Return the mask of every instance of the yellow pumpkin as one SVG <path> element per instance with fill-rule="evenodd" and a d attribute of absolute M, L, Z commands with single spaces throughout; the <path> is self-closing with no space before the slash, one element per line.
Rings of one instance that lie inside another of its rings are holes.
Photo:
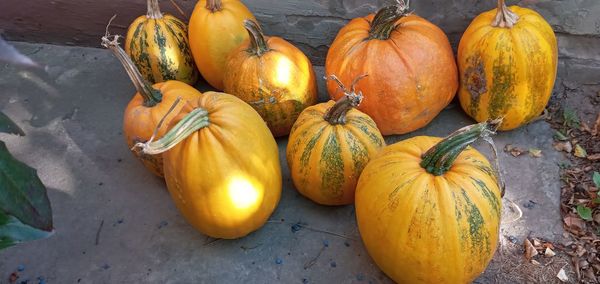
<path fill-rule="evenodd" d="M 125 110 L 123 121 L 123 132 L 127 144 L 130 149 L 137 143 L 147 141 L 153 136 L 159 122 L 166 116 L 165 121 L 167 122 L 174 118 L 174 115 L 167 115 L 170 109 L 176 101 L 180 98 L 185 101 L 196 99 L 202 94 L 192 87 L 184 83 L 177 81 L 170 81 L 158 83 L 152 85 L 145 80 L 135 65 L 120 46 L 118 42 L 119 36 L 115 36 L 113 40 L 109 40 L 108 36 L 102 37 L 102 45 L 111 50 L 124 67 L 131 80 L 135 87 L 137 92 L 130 101 Z M 146 155 L 133 151 L 134 155 L 141 161 L 148 170 L 159 177 L 163 177 L 163 163 L 161 155 Z M 162 136 L 166 131 L 166 127 L 161 127 L 156 133 L 158 137 Z M 178 113 L 181 109 L 183 104 L 174 107 L 172 114 Z"/>
<path fill-rule="evenodd" d="M 159 140 L 150 143 L 138 144 L 146 154 L 156 154 L 164 152 L 164 166 L 166 183 L 172 198 L 185 219 L 201 232 L 211 237 L 231 239 L 242 237 L 259 228 L 265 223 L 278 204 L 282 187 L 282 181 L 277 144 L 260 116 L 248 105 L 234 96 L 222 93 L 206 92 L 199 99 L 190 101 L 184 108 L 179 116 L 171 122 L 171 130 Z"/>
<path fill-rule="evenodd" d="M 332 101 L 309 107 L 302 112 L 292 128 L 287 146 L 287 160 L 293 182 L 297 190 L 303 195 L 317 203 L 324 205 L 344 205 L 354 203 L 354 195 L 357 181 L 363 169 L 371 157 L 375 154 L 384 146 L 385 142 L 374 121 L 367 115 L 355 109 L 360 103 L 363 97 L 360 92 L 356 93 L 353 86 L 347 91 L 340 82 L 340 86 L 346 95 L 336 102 Z M 336 80 L 335 76 L 331 77 Z"/>
<path fill-rule="evenodd" d="M 265 37 L 256 21 L 246 20 L 244 24 L 250 35 L 250 39 L 241 45 L 229 55 L 223 82 L 225 92 L 237 96 L 254 107 L 267 123 L 275 137 L 288 135 L 293 124 L 303 109 L 317 102 L 317 91 L 316 78 L 310 61 L 300 50 L 288 42 L 278 37 Z"/>
<path fill-rule="evenodd" d="M 255 20 L 255 18 L 246 6 L 239 0 L 200 0 L 195 7 L 189 22 L 189 37 L 191 50 L 197 66 L 202 75 L 210 85 L 219 90 L 223 90 L 223 75 L 225 71 L 226 60 L 229 53 L 240 45 L 244 40 L 248 39 L 248 35 L 243 25 L 244 19 L 250 19 Z"/>
<path fill-rule="evenodd" d="M 362 173 L 357 186 L 355 203 L 358 228 L 367 250 L 376 263 L 390 278 L 399 283 L 469 283 L 485 270 L 497 247 L 501 209 L 501 192 L 496 173 L 486 158 L 468 145 L 481 136 L 488 135 L 498 125 L 483 123 L 464 128 L 444 139 L 422 136 L 411 138 L 386 147 L 368 163 Z"/>
<path fill-rule="evenodd" d="M 169 14 L 162 14 L 159 8 L 158 0 L 147 0 L 148 9 L 146 15 L 138 17 L 130 26 L 128 30 L 125 46 L 125 50 L 145 79 L 152 83 L 156 83 L 171 80 L 177 80 L 192 85 L 198 80 L 198 73 L 189 46 L 187 36 L 187 25 L 177 18 Z"/>
<path fill-rule="evenodd" d="M 558 58 L 556 38 L 552 29 L 542 16 L 532 10 L 515 6 L 508 8 L 503 0 L 498 0 L 498 8 L 484 13 L 475 18 L 464 34 L 460 42 L 458 52 L 458 62 L 460 73 L 460 85 L 459 94 L 460 104 L 467 114 L 479 122 L 496 118 L 504 118 L 499 130 L 510 130 L 521 126 L 531 121 L 542 113 L 551 96 L 556 76 Z"/>

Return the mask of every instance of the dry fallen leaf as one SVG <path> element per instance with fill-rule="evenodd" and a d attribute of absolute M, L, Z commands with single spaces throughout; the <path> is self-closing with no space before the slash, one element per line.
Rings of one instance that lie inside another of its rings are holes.
<path fill-rule="evenodd" d="M 591 161 L 595 161 L 600 160 L 600 153 L 596 154 L 590 155 L 586 158 Z"/>
<path fill-rule="evenodd" d="M 511 154 L 512 156 L 517 157 L 523 154 L 526 150 L 519 147 L 517 147 L 511 144 L 507 144 L 504 149 L 504 151 Z"/>
<path fill-rule="evenodd" d="M 572 215 L 568 215 L 563 218 L 563 220 L 566 226 L 573 229 L 577 229 L 579 230 L 584 228 L 585 224 L 583 220 L 576 216 Z"/>
<path fill-rule="evenodd" d="M 587 157 L 587 153 L 585 149 L 579 144 L 578 143 L 575 147 L 574 156 L 581 158 L 585 158 Z"/>
<path fill-rule="evenodd" d="M 532 258 L 531 263 L 535 265 L 541 266 L 540 262 L 537 261 L 533 259 Z"/>
<path fill-rule="evenodd" d="M 528 151 L 531 157 L 538 158 L 542 157 L 542 151 L 539 149 L 534 148 L 530 148 L 529 151 Z"/>
<path fill-rule="evenodd" d="M 565 271 L 564 268 L 561 268 L 557 275 L 557 278 L 562 282 L 568 282 L 569 280 L 568 276 L 567 276 Z"/>
<path fill-rule="evenodd" d="M 537 255 L 538 255 L 538 253 L 536 249 L 531 242 L 527 239 L 526 238 L 524 243 L 525 251 L 525 256 L 527 260 L 531 260 L 531 258 Z"/>
<path fill-rule="evenodd" d="M 552 257 L 556 255 L 556 253 L 552 250 L 550 248 L 546 248 L 544 254 L 547 257 Z"/>
<path fill-rule="evenodd" d="M 600 134 L 600 114 L 598 114 L 598 117 L 595 123 L 595 125 L 591 132 L 592 135 L 595 136 L 598 134 Z"/>
<path fill-rule="evenodd" d="M 571 143 L 568 141 L 564 142 L 558 142 L 554 143 L 554 148 L 558 151 L 563 151 L 569 153 L 571 153 L 573 149 Z"/>

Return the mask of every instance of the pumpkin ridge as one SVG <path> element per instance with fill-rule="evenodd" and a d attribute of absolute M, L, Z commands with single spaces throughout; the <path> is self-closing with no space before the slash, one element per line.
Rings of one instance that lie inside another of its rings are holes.
<path fill-rule="evenodd" d="M 495 59 L 493 65 L 493 76 L 492 85 L 490 89 L 489 110 L 489 117 L 494 118 L 499 118 L 499 116 L 506 112 L 507 109 L 512 107 L 512 101 L 514 98 L 514 86 L 513 84 L 515 75 L 512 69 L 514 62 L 514 58 L 509 54 L 512 50 L 512 41 L 510 47 L 496 47 L 496 51 L 498 55 Z M 496 37 L 506 37 L 506 34 L 502 33 Z M 507 41 L 499 39 L 495 42 L 505 42 Z"/>
<path fill-rule="evenodd" d="M 472 256 L 478 256 L 480 261 L 483 263 L 487 261 L 486 259 L 483 259 L 485 255 L 490 255 L 491 250 L 489 233 L 485 229 L 484 223 L 484 219 L 478 207 L 471 200 L 464 188 L 461 188 L 461 192 L 463 199 L 465 203 L 463 209 L 466 214 L 467 222 L 469 226 L 469 237 L 468 239 L 471 243 L 470 249 Z M 479 246 L 479 250 L 475 244 L 483 244 L 483 246 Z"/>
<path fill-rule="evenodd" d="M 176 77 L 173 70 L 169 67 L 173 66 L 173 62 L 171 60 L 167 55 L 167 39 L 165 35 L 162 30 L 162 23 L 155 21 L 154 29 L 155 33 L 154 41 L 159 49 L 160 53 L 160 57 L 157 58 L 158 68 L 159 66 L 160 73 L 163 77 L 163 79 L 170 80 L 174 80 Z"/>
<path fill-rule="evenodd" d="M 360 174 L 368 162 L 369 158 L 369 149 L 364 145 L 363 145 L 362 141 L 351 132 L 349 131 L 345 131 L 345 138 L 346 142 L 345 145 L 348 149 L 351 154 L 352 161 L 353 167 L 353 177 L 358 178 Z"/>
<path fill-rule="evenodd" d="M 338 127 L 334 126 L 324 143 L 320 161 L 321 183 L 321 188 L 322 192 L 325 196 L 329 196 L 338 199 L 342 197 L 344 192 L 343 192 L 342 187 L 344 183 L 344 163 L 341 154 L 341 146 L 338 135 Z"/>
<path fill-rule="evenodd" d="M 349 124 L 347 129 L 351 131 L 356 136 L 360 136 L 356 131 L 361 132 L 368 137 L 371 143 L 378 146 L 383 146 L 383 144 L 379 137 L 371 132 L 367 126 L 359 124 L 357 125 L 353 124 Z"/>

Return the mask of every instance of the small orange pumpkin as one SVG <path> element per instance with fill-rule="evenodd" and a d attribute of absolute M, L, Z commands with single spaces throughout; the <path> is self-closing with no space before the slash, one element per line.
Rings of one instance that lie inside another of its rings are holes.
<path fill-rule="evenodd" d="M 317 203 L 324 205 L 344 205 L 354 203 L 354 193 L 358 179 L 364 167 L 372 156 L 385 146 L 385 142 L 374 122 L 369 116 L 355 109 L 360 103 L 363 97 L 360 92 L 356 93 L 354 89 L 354 83 L 348 91 L 340 82 L 340 86 L 346 95 L 336 102 L 332 101 L 315 105 L 307 108 L 300 114 L 291 131 L 287 147 L 287 160 L 293 182 L 297 190 L 303 195 Z M 338 80 L 332 74 L 331 79 Z"/>
<path fill-rule="evenodd" d="M 364 93 L 365 97 L 359 108 L 373 119 L 384 135 L 408 133 L 425 126 L 447 106 L 454 97 L 458 87 L 458 75 L 454 55 L 447 37 L 441 29 L 421 17 L 408 13 L 408 6 L 403 3 L 381 9 L 377 14 L 355 19 L 342 28 L 330 48 L 326 59 L 325 74 L 337 74 L 342 82 L 347 84 L 362 73 L 370 76 L 359 83 L 356 88 Z M 335 100 L 343 96 L 334 82 L 328 82 L 327 87 L 330 97 Z"/>
<path fill-rule="evenodd" d="M 256 21 L 247 20 L 243 23 L 250 35 L 250 40 L 240 46 L 230 54 L 227 65 L 224 80 L 224 91 L 240 98 L 251 105 L 267 123 L 275 137 L 287 135 L 298 116 L 305 108 L 316 103 L 317 97 L 317 91 L 316 78 L 310 61 L 298 48 L 278 37 L 265 37 Z"/>
<path fill-rule="evenodd" d="M 146 154 L 159 154 L 164 152 L 164 161 L 165 177 L 168 189 L 177 207 L 188 222 L 201 232 L 212 237 L 232 239 L 242 237 L 259 228 L 265 223 L 278 204 L 282 187 L 282 179 L 277 144 L 263 120 L 250 106 L 234 96 L 222 93 L 206 92 L 198 99 L 190 101 L 179 116 L 171 122 L 172 128 L 161 139 L 150 143 L 138 144 Z"/>
<path fill-rule="evenodd" d="M 185 100 L 196 99 L 202 94 L 190 86 L 184 83 L 177 81 L 171 81 L 163 82 L 152 85 L 145 80 L 129 57 L 121 47 L 118 42 L 119 36 L 114 36 L 113 40 L 109 40 L 108 36 L 102 37 L 102 45 L 111 50 L 123 65 L 126 71 L 136 88 L 137 92 L 129 103 L 124 113 L 123 132 L 128 146 L 131 148 L 138 142 L 143 142 L 148 140 L 152 137 L 157 126 L 163 117 L 165 117 L 171 107 L 178 98 Z M 161 156 L 143 155 L 133 151 L 137 158 L 141 160 L 146 168 L 156 175 L 162 177 L 163 175 L 163 165 Z M 183 104 L 181 104 L 173 109 L 172 115 L 168 115 L 164 121 L 168 123 L 181 109 Z M 167 130 L 161 127 L 156 134 L 159 138 Z"/>

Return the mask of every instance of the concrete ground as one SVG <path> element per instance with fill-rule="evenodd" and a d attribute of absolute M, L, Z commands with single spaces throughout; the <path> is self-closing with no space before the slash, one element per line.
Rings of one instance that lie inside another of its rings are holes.
<path fill-rule="evenodd" d="M 27 137 L 0 135 L 15 156 L 35 168 L 46 185 L 53 208 L 56 232 L 51 238 L 19 245 L 0 252 L 0 283 L 8 283 L 9 276 L 20 265 L 25 266 L 18 279 L 37 283 L 40 276 L 48 283 L 228 283 L 245 282 L 262 283 L 386 283 L 391 282 L 375 265 L 364 249 L 355 223 L 354 206 L 324 207 L 316 205 L 299 195 L 293 187 L 285 160 L 286 139 L 279 139 L 284 186 L 281 202 L 268 223 L 260 230 L 240 240 L 214 240 L 197 232 L 183 220 L 171 201 L 163 181 L 151 175 L 129 152 L 121 132 L 123 110 L 135 90 L 118 61 L 107 50 L 35 44 L 15 43 L 17 48 L 47 68 L 47 75 L 20 70 L 10 66 L 0 66 L 0 109 L 14 119 L 27 133 Z M 543 158 L 535 158 L 525 155 L 516 158 L 502 152 L 500 158 L 507 185 L 502 239 L 511 239 L 521 245 L 527 235 L 559 240 L 563 234 L 559 210 L 559 165 L 563 160 L 562 155 L 552 149 L 552 130 L 545 122 L 540 121 L 514 131 L 497 135 L 494 140 L 500 150 L 507 144 L 542 150 Z M 445 136 L 453 130 L 473 122 L 456 106 L 450 106 L 427 127 L 408 135 L 387 137 L 388 144 L 416 135 Z M 477 282 L 493 283 L 497 259 Z M 514 222 L 517 215 L 512 209 L 511 200 L 523 210 L 523 216 Z M 486 144 L 478 144 L 477 148 L 489 154 Z M 325 89 L 321 87 L 321 99 L 325 99 Z"/>

